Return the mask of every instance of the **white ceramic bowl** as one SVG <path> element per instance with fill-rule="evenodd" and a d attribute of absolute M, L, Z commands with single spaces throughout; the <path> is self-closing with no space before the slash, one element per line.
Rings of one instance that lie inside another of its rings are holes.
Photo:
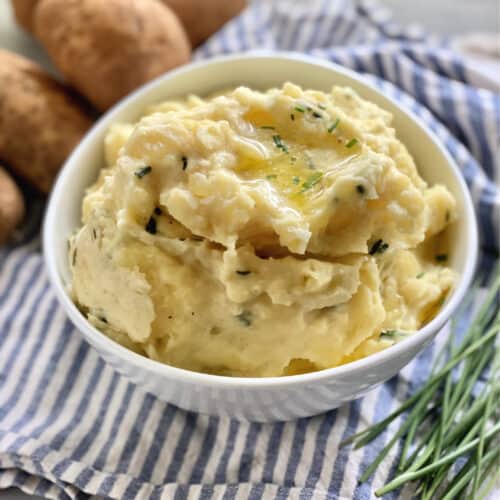
<path fill-rule="evenodd" d="M 43 238 L 45 257 L 49 275 L 61 303 L 78 330 L 117 370 L 151 393 L 182 408 L 214 415 L 222 415 L 259 421 L 284 420 L 317 414 L 363 395 L 376 385 L 392 377 L 432 340 L 458 306 L 471 282 L 477 257 L 478 242 L 476 221 L 470 196 L 457 166 L 436 137 L 417 117 L 367 83 L 355 73 L 333 64 L 298 54 L 252 53 L 213 59 L 188 65 L 164 75 L 138 90 L 115 106 L 97 122 L 67 161 L 55 184 L 46 215 Z M 431 183 L 441 182 L 448 187 L 458 202 L 459 220 L 452 229 L 452 248 L 450 265 L 459 273 L 458 282 L 439 314 L 422 329 L 409 338 L 386 350 L 350 364 L 313 373 L 276 378 L 234 378 L 197 373 L 161 364 L 140 356 L 116 343 L 91 326 L 75 306 L 68 295 L 66 285 L 70 278 L 67 254 L 67 238 L 80 224 L 80 208 L 85 189 L 93 183 L 103 163 L 103 140 L 108 127 L 115 122 L 136 120 L 147 105 L 177 96 L 193 93 L 202 95 L 241 84 L 260 89 L 279 86 L 287 80 L 305 87 L 327 91 L 335 84 L 350 86 L 365 98 L 392 112 L 398 136 L 404 142 L 415 159 L 422 176 Z"/>

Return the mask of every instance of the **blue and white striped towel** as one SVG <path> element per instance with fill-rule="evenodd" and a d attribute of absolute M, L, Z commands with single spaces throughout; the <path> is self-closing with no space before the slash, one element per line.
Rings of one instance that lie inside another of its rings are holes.
<path fill-rule="evenodd" d="M 44 271 L 37 235 L 15 245 L 0 250 L 0 488 L 13 486 L 51 498 L 86 498 L 93 495 L 121 499 L 247 498 L 372 499 L 374 489 L 385 481 L 394 466 L 395 454 L 390 455 L 369 483 L 357 485 L 357 478 L 387 439 L 386 433 L 366 449 L 338 448 L 344 437 L 383 417 L 427 378 L 439 339 L 397 376 L 362 399 L 320 416 L 287 423 L 264 424 L 240 422 L 183 412 L 154 398 L 114 372 L 76 332 L 57 303 Z M 453 53 L 445 40 L 427 38 L 418 30 L 398 30 L 377 8 L 342 0 L 275 1 L 258 0 L 196 52 L 196 58 L 257 48 L 305 51 L 368 74 L 367 78 L 417 113 L 439 136 L 459 165 L 471 189 L 480 221 L 483 247 L 484 267 L 496 259 L 499 215 L 499 194 L 496 184 L 500 170 L 495 161 L 499 143 L 500 95 L 472 86 L 473 74 L 466 62 Z"/>

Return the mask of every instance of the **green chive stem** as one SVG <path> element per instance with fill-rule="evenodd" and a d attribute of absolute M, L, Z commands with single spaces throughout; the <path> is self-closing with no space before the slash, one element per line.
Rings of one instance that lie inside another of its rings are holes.
<path fill-rule="evenodd" d="M 443 457 L 437 461 L 427 466 L 415 471 L 407 472 L 402 474 L 386 485 L 375 492 L 376 496 L 381 496 L 398 488 L 405 483 L 419 478 L 437 469 L 441 466 L 449 463 L 473 449 L 479 443 L 479 438 L 476 438 L 464 446 L 458 448 L 454 451 Z M 485 433 L 485 439 L 493 437 L 500 432 L 500 421 L 496 425 Z"/>
<path fill-rule="evenodd" d="M 497 468 L 496 472 L 495 472 L 487 483 L 484 483 L 492 467 L 497 464 L 500 457 L 495 457 L 486 468 L 481 478 L 481 484 L 484 484 L 482 491 L 481 491 L 478 499 L 471 499 L 474 500 L 484 500 L 489 494 L 491 490 L 495 485 L 498 479 L 500 479 L 500 468 Z"/>
<path fill-rule="evenodd" d="M 495 336 L 497 332 L 492 328 L 485 336 L 479 339 L 468 348 L 453 359 L 449 360 L 442 370 L 429 379 L 426 386 L 420 389 L 394 412 L 383 420 L 374 426 L 348 438 L 341 443 L 342 446 L 356 440 L 364 436 L 370 436 L 362 439 L 364 445 L 370 442 L 385 430 L 385 427 L 414 403 L 419 400 L 424 392 L 430 392 L 432 387 L 439 383 L 443 375 L 447 374 L 461 361 L 484 345 L 489 340 Z"/>
<path fill-rule="evenodd" d="M 448 476 L 457 458 L 466 454 L 470 455 L 466 464 L 455 476 L 449 489 L 453 491 L 447 498 L 454 498 L 469 488 L 468 497 L 475 499 L 482 490 L 481 486 L 487 479 L 486 475 L 490 467 L 500 456 L 495 440 L 500 432 L 500 422 L 489 428 L 488 424 L 494 411 L 493 403 L 500 394 L 500 385 L 497 374 L 500 363 L 500 351 L 494 347 L 500 328 L 500 315 L 494 305 L 500 289 L 500 273 L 497 272 L 486 298 L 468 329 L 460 342 L 455 342 L 452 333 L 436 359 L 429 380 L 410 398 L 396 410 L 380 422 L 344 440 L 343 445 L 354 441 L 355 450 L 370 442 L 382 433 L 403 411 L 410 411 L 394 435 L 380 452 L 361 477 L 361 483 L 371 476 L 400 438 L 405 438 L 397 471 L 402 472 L 375 493 L 379 496 L 397 488 L 409 481 L 420 480 L 419 490 L 423 499 L 430 500 Z M 491 361 L 492 367 L 482 392 L 476 397 L 473 390 L 477 382 Z M 408 452 L 421 428 L 425 429 L 427 418 L 432 422 L 409 457 Z M 469 296 L 461 307 L 462 311 L 473 304 Z M 446 362 L 440 363 L 445 354 L 449 357 Z"/>
<path fill-rule="evenodd" d="M 473 466 L 473 459 L 471 457 L 466 465 L 460 471 L 458 479 L 456 482 L 450 482 L 448 489 L 443 492 L 442 500 L 452 500 L 456 498 L 460 498 L 460 493 L 467 487 L 475 472 Z M 500 455 L 500 451 L 497 449 L 492 449 L 485 455 L 484 462 L 488 466 L 493 463 L 497 462 Z M 477 498 L 477 497 L 473 490 L 472 494 L 472 498 Z M 466 468 L 467 466 L 467 470 L 463 470 Z"/>
<path fill-rule="evenodd" d="M 486 425 L 489 419 L 491 413 L 494 390 L 490 390 L 486 400 L 486 408 L 481 420 L 480 429 L 480 434 L 478 447 L 476 451 L 475 458 L 476 471 L 474 477 L 472 492 L 472 496 L 476 497 L 479 485 L 480 466 L 482 457 L 483 455 L 486 430 Z M 499 351 L 497 349 L 492 369 L 492 377 L 495 378 Z"/>

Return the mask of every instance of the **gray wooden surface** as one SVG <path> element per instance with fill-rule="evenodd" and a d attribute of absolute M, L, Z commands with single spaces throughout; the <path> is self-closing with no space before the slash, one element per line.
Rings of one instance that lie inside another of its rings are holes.
<path fill-rule="evenodd" d="M 400 23 L 407 24 L 415 22 L 421 24 L 427 31 L 444 34 L 455 35 L 466 34 L 472 32 L 500 32 L 500 0 L 379 0 L 379 3 L 385 5 L 393 11 L 395 19 Z"/>

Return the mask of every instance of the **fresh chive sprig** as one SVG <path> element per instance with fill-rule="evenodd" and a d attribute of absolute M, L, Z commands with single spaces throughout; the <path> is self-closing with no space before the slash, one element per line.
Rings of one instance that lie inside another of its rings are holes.
<path fill-rule="evenodd" d="M 500 313 L 498 309 L 500 289 L 500 266 L 497 266 L 494 281 L 490 285 L 486 299 L 460 342 L 454 343 L 456 324 L 452 322 L 451 333 L 445 346 L 438 356 L 428 381 L 412 396 L 390 415 L 379 422 L 345 440 L 342 444 L 353 443 L 355 448 L 359 448 L 371 442 L 386 430 L 390 423 L 406 412 L 406 417 L 388 443 L 379 453 L 361 477 L 360 482 L 367 481 L 394 446 L 402 441 L 402 449 L 396 474 L 388 483 L 374 493 L 381 496 L 399 488 L 409 482 L 418 481 L 418 496 L 424 500 L 429 500 L 437 497 L 448 500 L 456 498 L 476 498 L 487 493 L 488 476 L 493 473 L 500 457 L 500 425 L 498 421 L 500 393 L 500 350 L 496 344 L 500 329 Z M 456 460 L 462 457 L 467 458 L 465 464 L 449 478 L 451 471 L 455 471 Z M 470 307 L 472 300 L 470 295 L 463 307 Z M 478 384 L 485 379 L 481 390 L 477 392 Z"/>

